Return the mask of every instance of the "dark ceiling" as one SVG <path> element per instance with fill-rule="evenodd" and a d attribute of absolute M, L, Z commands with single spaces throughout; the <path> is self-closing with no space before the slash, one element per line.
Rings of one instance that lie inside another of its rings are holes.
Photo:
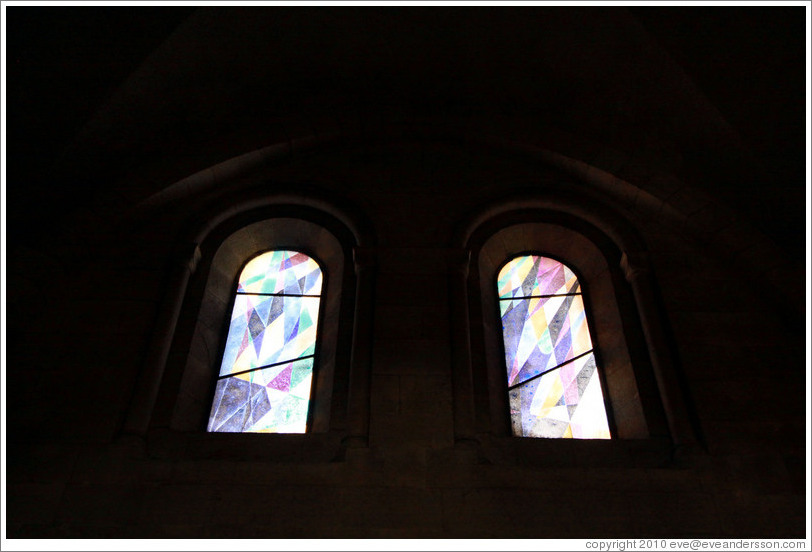
<path fill-rule="evenodd" d="M 84 125 L 142 63 L 196 9 L 184 7 L 103 7 L 8 7 L 7 12 L 7 85 L 8 233 L 10 240 L 36 241 L 40 227 L 83 202 L 94 191 L 92 185 L 62 189 L 52 185 L 54 163 Z M 697 86 L 738 133 L 749 150 L 760 158 L 770 176 L 765 184 L 775 189 L 775 210 L 803 199 L 805 148 L 805 24 L 803 7 L 777 8 L 688 8 L 632 7 L 628 10 Z M 796 216 L 782 229 L 775 230 L 771 237 L 803 246 Z M 782 217 L 773 213 L 768 222 L 772 227 L 781 226 Z"/>
<path fill-rule="evenodd" d="M 54 162 L 80 129 L 148 55 L 166 39 L 195 8 L 177 8 L 7 7 L 7 146 L 8 172 L 7 195 L 9 206 L 9 236 L 25 240 L 37 229 L 29 224 L 34 213 L 51 217 L 82 202 L 85 196 L 75 190 L 61 190 L 51 185 L 50 180 Z M 54 201 L 41 201 L 50 196 Z"/>

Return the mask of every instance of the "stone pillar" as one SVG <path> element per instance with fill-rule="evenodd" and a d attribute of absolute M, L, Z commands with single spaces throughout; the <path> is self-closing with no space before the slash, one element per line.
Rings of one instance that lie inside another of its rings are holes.
<path fill-rule="evenodd" d="M 656 306 L 657 304 L 648 256 L 643 252 L 623 252 L 620 265 L 626 279 L 631 285 L 657 383 L 672 438 L 676 445 L 690 445 L 696 442 L 695 436 L 687 415 L 687 409 L 671 352 L 665 336 L 663 323 Z"/>
<path fill-rule="evenodd" d="M 468 444 L 476 442 L 474 429 L 475 421 L 472 372 L 470 353 L 470 338 L 467 285 L 470 260 L 470 251 L 466 249 L 448 251 L 448 284 L 450 333 L 451 341 L 451 360 L 453 395 L 454 436 L 455 444 Z"/>
<path fill-rule="evenodd" d="M 201 258 L 201 252 L 198 243 L 189 243 L 176 255 L 171 268 L 172 273 L 157 314 L 157 323 L 150 339 L 144 365 L 138 378 L 123 431 L 130 434 L 145 435 L 148 429 L 163 377 L 167 359 L 175 332 L 177 323 L 185 296 L 189 279 L 196 269 Z"/>
<path fill-rule="evenodd" d="M 344 443 L 351 447 L 368 447 L 369 427 L 370 390 L 372 363 L 373 325 L 375 290 L 375 276 L 376 258 L 374 249 L 367 247 L 356 247 L 353 251 L 353 258 L 356 276 L 356 290 L 353 337 L 348 392 L 348 433 Z"/>

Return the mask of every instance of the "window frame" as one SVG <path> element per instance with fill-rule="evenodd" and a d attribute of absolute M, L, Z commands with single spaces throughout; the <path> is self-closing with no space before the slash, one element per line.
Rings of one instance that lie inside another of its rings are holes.
<path fill-rule="evenodd" d="M 497 265 L 491 288 L 494 293 L 495 314 L 498 326 L 502 328 L 502 320 L 500 302 L 498 283 L 499 275 L 506 265 L 518 258 L 531 255 L 540 256 L 552 259 L 560 263 L 573 272 L 578 282 L 583 303 L 586 321 L 589 332 L 592 347 L 591 351 L 595 358 L 596 366 L 601 387 L 601 393 L 610 434 L 610 440 L 618 438 L 611 402 L 608 398 L 608 389 L 604 370 L 602 366 L 602 357 L 596 339 L 596 330 L 592 321 L 590 297 L 585 282 L 579 270 L 557 256 L 535 249 L 529 249 L 514 253 L 510 253 L 506 259 Z M 512 431 L 512 425 L 509 406 L 509 388 L 505 377 L 503 377 L 504 387 L 505 407 L 508 413 L 507 420 L 509 425 L 508 434 L 512 437 L 518 439 L 565 439 L 514 435 Z M 501 334 L 499 354 L 503 359 L 503 375 L 506 368 L 506 351 L 503 333 Z M 550 373 L 560 368 L 565 362 L 544 373 Z"/>
<path fill-rule="evenodd" d="M 459 316 L 469 321 L 465 335 L 460 334 L 454 342 L 455 372 L 455 439 L 459 447 L 477 443 L 480 456 L 495 464 L 530 463 L 534 465 L 560 466 L 571 465 L 601 466 L 632 462 L 644 465 L 664 465 L 672 460 L 674 447 L 681 446 L 669 429 L 672 418 L 686 415 L 682 410 L 664 410 L 661 395 L 664 383 L 654 369 L 645 328 L 656 304 L 642 305 L 623 262 L 645 250 L 642 241 L 620 215 L 610 207 L 581 198 L 545 198 L 531 194 L 527 197 L 494 202 L 459 226 L 457 231 L 460 259 L 471 259 L 461 263 L 452 280 L 466 299 L 454 303 Z M 499 267 L 510 258 L 529 251 L 540 251 L 563 262 L 575 272 L 585 291 L 593 346 L 601 352 L 601 374 L 607 384 L 604 394 L 610 426 L 616 430 L 617 438 L 607 440 L 514 438 L 510 429 L 504 373 L 504 353 L 495 281 Z M 530 227 L 536 225 L 551 228 L 569 240 L 573 237 L 587 243 L 590 255 L 572 256 L 570 243 L 553 247 L 539 240 Z M 625 367 L 617 374 L 614 344 L 627 352 Z M 602 264 L 607 277 L 593 283 L 592 273 Z M 612 324 L 602 320 L 607 311 L 615 318 Z M 469 425 L 466 412 L 470 411 L 473 418 Z M 599 303 L 605 295 L 610 300 L 604 304 Z M 679 393 L 672 385 L 667 392 Z"/>
<path fill-rule="evenodd" d="M 165 425 L 176 431 L 201 432 L 207 435 L 224 435 L 224 432 L 206 432 L 207 425 L 228 328 L 228 323 L 233 307 L 234 285 L 247 262 L 269 248 L 269 242 L 274 241 L 272 248 L 284 247 L 301 250 L 318 261 L 323 271 L 333 273 L 329 282 L 325 280 L 322 288 L 324 297 L 320 310 L 322 355 L 320 377 L 331 380 L 322 384 L 329 388 L 334 387 L 336 358 L 330 358 L 330 367 L 324 366 L 325 343 L 330 342 L 328 355 L 338 353 L 338 327 L 326 332 L 328 313 L 342 323 L 352 325 L 352 314 L 341 313 L 349 282 L 345 282 L 349 267 L 347 249 L 330 226 L 298 209 L 286 209 L 281 207 L 261 216 L 259 212 L 250 217 L 241 217 L 222 227 L 202 245 L 201 269 L 194 274 L 187 294 L 188 308 L 184 308 L 185 330 L 178 332 L 172 346 L 173 370 L 178 381 L 162 386 L 163 418 L 153 419 L 153 425 Z M 322 388 L 322 395 L 311 403 L 313 415 L 310 434 L 329 432 L 332 425 L 332 395 Z M 323 386 L 314 381 L 314 389 Z M 321 254 L 315 251 L 327 247 Z M 294 436 L 303 434 L 277 434 Z"/>
<path fill-rule="evenodd" d="M 368 448 L 369 390 L 371 347 L 371 297 L 375 281 L 375 236 L 367 219 L 350 204 L 336 204 L 314 192 L 305 196 L 266 196 L 228 203 L 213 203 L 206 217 L 198 215 L 173 242 L 177 257 L 171 257 L 167 275 L 169 288 L 165 293 L 152 336 L 151 348 L 167 347 L 166 360 L 149 358 L 140 376 L 128 412 L 124 433 L 144 437 L 152 454 L 200 458 L 232 458 L 248 456 L 283 462 L 297 462 L 304 458 L 311 462 L 332 462 L 344 458 L 346 448 Z M 219 353 L 236 279 L 246 260 L 267 249 L 269 242 L 311 254 L 330 275 L 320 311 L 321 322 L 320 373 L 316 387 L 329 393 L 329 401 L 314 401 L 311 407 L 315 421 L 309 434 L 270 434 L 205 432 L 211 409 L 212 389 L 222 358 L 198 363 L 197 369 L 189 370 L 195 340 L 201 340 L 203 348 Z M 312 226 L 306 233 L 286 229 L 286 236 L 259 244 L 251 229 L 255 224 L 277 225 L 287 220 Z M 217 265 L 215 254 L 242 231 L 242 253 L 235 255 L 227 251 L 229 271 L 226 275 Z M 198 324 L 207 321 L 212 329 L 208 343 L 198 335 Z M 183 400 L 200 403 L 197 409 L 178 413 Z M 220 302 L 220 315 L 205 305 L 213 301 Z M 210 278 L 220 278 L 214 291 L 208 289 Z M 155 399 L 150 399 L 150 385 L 155 387 Z M 324 239 L 332 240 L 333 245 L 325 249 Z"/>

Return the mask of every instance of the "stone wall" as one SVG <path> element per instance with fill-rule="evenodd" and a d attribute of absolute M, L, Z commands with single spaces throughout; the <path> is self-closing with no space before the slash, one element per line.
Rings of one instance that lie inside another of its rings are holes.
<path fill-rule="evenodd" d="M 341 193 L 368 217 L 376 239 L 367 440 L 341 444 L 350 431 L 346 419 L 336 414 L 328 433 L 300 436 L 207 434 L 202 430 L 176 431 L 153 420 L 146 434 L 126 432 L 125 421 L 170 278 L 176 239 L 204 205 L 223 199 L 192 196 L 125 238 L 100 236 L 84 258 L 61 260 L 31 252 L 10 275 L 13 283 L 28 282 L 10 293 L 9 320 L 20 320 L 26 312 L 32 325 L 15 324 L 9 334 L 9 537 L 501 537 L 801 537 L 804 529 L 803 342 L 800 332 L 773 299 L 699 241 L 652 214 L 620 207 L 646 244 L 659 297 L 658 305 L 695 443 L 677 447 L 672 438 L 617 439 L 609 442 L 545 441 L 519 447 L 491 430 L 489 404 L 477 399 L 473 440 L 457 440 L 451 333 L 464 321 L 450 305 L 454 227 L 487 201 L 529 192 L 523 184 L 537 179 L 553 203 L 560 187 L 581 190 L 584 205 L 595 193 L 576 179 L 533 159 L 469 151 L 457 145 L 425 142 L 388 146 L 373 154 L 347 149 L 268 169 L 256 178 L 256 185 L 277 193 L 283 175 L 292 190 L 300 179 Z M 175 349 L 194 320 L 182 314 L 174 337 Z M 629 340 L 645 360 L 645 343 Z M 337 394 L 349 384 L 337 382 Z M 196 310 L 188 298 L 183 308 Z"/>

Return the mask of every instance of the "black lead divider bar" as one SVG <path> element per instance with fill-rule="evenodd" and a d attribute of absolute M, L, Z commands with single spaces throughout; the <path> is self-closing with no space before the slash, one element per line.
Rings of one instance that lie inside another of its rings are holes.
<path fill-rule="evenodd" d="M 320 298 L 322 295 L 302 294 L 296 294 L 274 293 L 245 292 L 236 291 L 236 295 L 250 295 L 263 296 L 286 297 L 301 297 Z"/>
<path fill-rule="evenodd" d="M 554 367 L 549 370 L 542 372 L 523 381 L 508 387 L 508 391 L 510 391 L 517 387 L 521 386 L 542 376 L 556 370 L 581 358 L 589 354 L 593 353 L 594 348 L 590 349 L 590 350 L 580 354 Z"/>
<path fill-rule="evenodd" d="M 308 355 L 270 364 L 235 373 L 232 373 L 220 376 L 217 379 L 218 381 L 225 378 L 232 377 L 259 370 L 290 363 L 310 358 L 314 358 L 315 354 Z"/>
<path fill-rule="evenodd" d="M 574 293 L 559 294 L 543 295 L 538 295 L 524 296 L 504 298 L 499 297 L 499 301 L 507 301 L 519 299 L 543 298 L 556 297 L 561 297 L 582 295 L 581 291 Z"/>

